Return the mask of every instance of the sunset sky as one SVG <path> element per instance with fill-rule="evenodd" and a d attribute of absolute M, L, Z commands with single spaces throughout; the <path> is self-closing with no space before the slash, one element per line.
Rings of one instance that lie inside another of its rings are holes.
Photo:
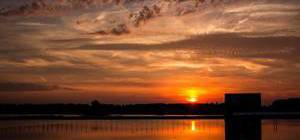
<path fill-rule="evenodd" d="M 231 92 L 261 92 L 265 103 L 269 103 L 275 99 L 293 97 L 300 97 L 300 0 L 207 0 L 202 3 L 195 0 L 187 0 L 180 2 L 173 0 L 32 0 L 0 0 L 0 103 L 59 103 L 63 102 L 86 103 L 96 99 L 104 103 L 148 103 L 223 102 L 224 93 Z"/>

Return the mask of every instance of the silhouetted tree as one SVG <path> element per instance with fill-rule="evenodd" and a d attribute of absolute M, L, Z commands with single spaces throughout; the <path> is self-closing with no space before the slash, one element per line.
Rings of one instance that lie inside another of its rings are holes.
<path fill-rule="evenodd" d="M 94 100 L 91 102 L 91 106 L 94 107 L 99 107 L 101 105 L 98 100 Z"/>

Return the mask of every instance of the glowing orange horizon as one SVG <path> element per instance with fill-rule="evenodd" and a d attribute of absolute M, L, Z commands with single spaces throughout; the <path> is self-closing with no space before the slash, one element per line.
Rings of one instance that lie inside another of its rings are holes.
<path fill-rule="evenodd" d="M 198 102 L 198 100 L 199 96 L 205 94 L 206 92 L 207 91 L 203 88 L 189 87 L 185 89 L 184 88 L 183 93 L 186 97 L 187 95 L 187 102 L 194 103 Z"/>

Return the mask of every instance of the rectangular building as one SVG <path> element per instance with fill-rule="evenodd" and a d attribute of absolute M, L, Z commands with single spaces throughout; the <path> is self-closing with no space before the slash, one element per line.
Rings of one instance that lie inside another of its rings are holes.
<path fill-rule="evenodd" d="M 234 113 L 244 113 L 259 112 L 261 108 L 261 94 L 259 93 L 228 93 L 230 94 L 225 94 L 225 105 L 226 115 Z"/>
<path fill-rule="evenodd" d="M 254 111 L 255 112 L 259 112 L 261 108 L 261 94 L 259 93 L 238 93 L 234 94 L 225 94 L 225 107 L 226 111 L 225 122 L 225 140 L 261 140 L 261 120 L 259 116 L 255 115 Z M 240 114 L 245 114 L 243 115 Z"/>

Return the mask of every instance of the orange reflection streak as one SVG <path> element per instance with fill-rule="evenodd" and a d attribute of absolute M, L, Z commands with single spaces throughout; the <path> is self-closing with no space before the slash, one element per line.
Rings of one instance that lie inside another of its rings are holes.
<path fill-rule="evenodd" d="M 197 131 L 196 124 L 196 122 L 195 121 L 191 121 L 191 131 L 194 131 L 192 132 Z"/>

